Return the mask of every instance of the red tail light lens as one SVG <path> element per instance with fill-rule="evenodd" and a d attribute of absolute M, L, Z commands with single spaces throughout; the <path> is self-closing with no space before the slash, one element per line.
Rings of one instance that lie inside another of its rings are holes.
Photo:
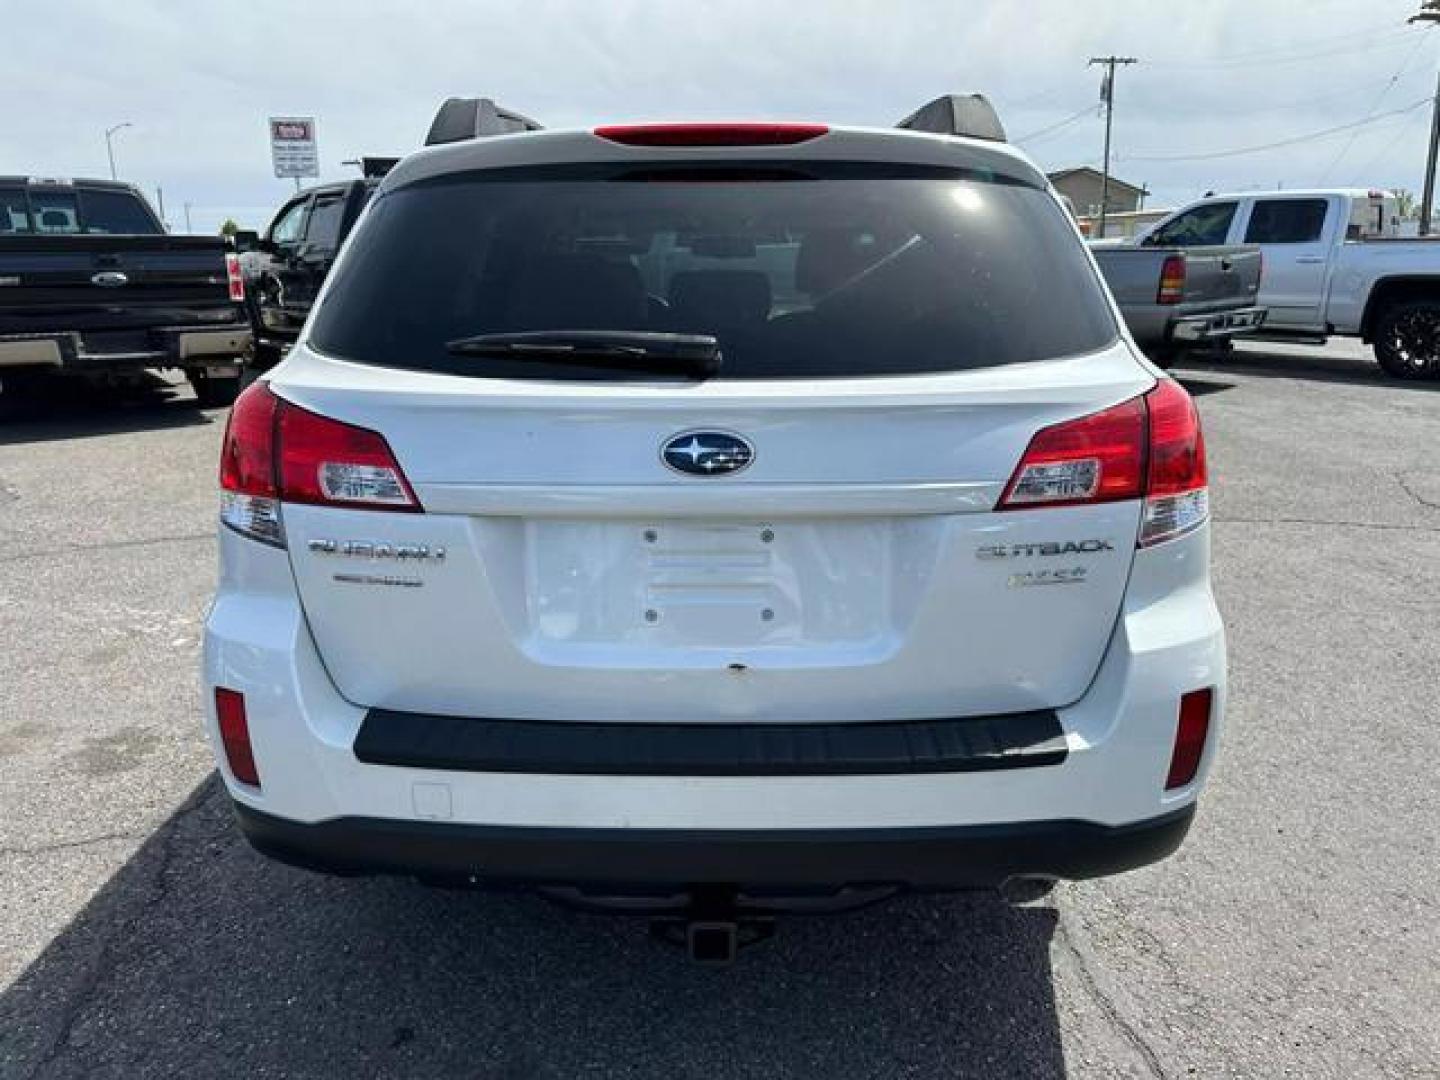
<path fill-rule="evenodd" d="M 594 135 L 609 141 L 631 146 L 670 147 L 760 146 L 792 145 L 808 141 L 828 133 L 828 125 L 807 123 L 674 123 L 639 125 L 611 125 L 594 128 Z"/>
<path fill-rule="evenodd" d="M 222 444 L 220 478 L 222 493 L 221 522 L 243 535 L 276 546 L 285 546 L 276 473 L 274 433 L 280 401 L 263 382 L 256 382 L 240 394 L 231 410 Z"/>
<path fill-rule="evenodd" d="M 1145 396 L 1149 417 L 1149 457 L 1145 504 L 1138 546 L 1147 547 L 1192 531 L 1208 519 L 1208 480 L 1204 441 L 1196 408 L 1188 393 L 1174 380 L 1164 378 Z"/>
<path fill-rule="evenodd" d="M 1205 450 L 1197 411 L 1189 395 L 1173 380 L 1162 378 L 1150 392 L 1103 411 L 1040 430 L 1031 440 L 996 509 L 1002 510 L 1073 505 L 1145 498 L 1138 544 L 1143 548 L 1188 533 L 1208 520 L 1208 495 Z"/>
<path fill-rule="evenodd" d="M 261 784 L 250 738 L 244 696 L 236 691 L 224 688 L 215 688 L 215 707 L 222 744 L 230 770 L 235 780 L 258 788 Z"/>
<path fill-rule="evenodd" d="M 1163 261 L 1157 300 L 1158 304 L 1175 304 L 1183 301 L 1186 276 L 1186 261 L 1183 255 L 1170 255 Z"/>
<path fill-rule="evenodd" d="M 999 509 L 1023 509 L 1039 505 L 1054 506 L 1104 502 L 1138 498 L 1143 493 L 1146 421 L 1143 399 L 1135 398 L 1103 411 L 1043 429 L 1033 437 L 1000 502 Z"/>
<path fill-rule="evenodd" d="M 228 252 L 225 256 L 225 262 L 227 273 L 228 297 L 233 302 L 241 302 L 245 298 L 244 281 L 238 254 Z"/>
<path fill-rule="evenodd" d="M 384 437 L 376 432 L 324 417 L 284 402 L 276 429 L 280 450 L 280 484 L 282 501 L 289 502 L 416 512 L 422 509 Z"/>
<path fill-rule="evenodd" d="M 1180 701 L 1175 740 L 1165 786 L 1166 791 L 1181 788 L 1191 783 L 1196 777 L 1205 749 L 1213 702 L 1213 691 L 1208 688 L 1183 694 Z"/>
<path fill-rule="evenodd" d="M 221 522 L 245 535 L 283 548 L 285 541 L 279 505 L 283 502 L 414 512 L 424 510 L 384 438 L 376 432 L 315 414 L 281 399 L 263 382 L 257 382 L 241 394 L 233 407 L 222 446 L 220 480 L 222 491 Z"/>

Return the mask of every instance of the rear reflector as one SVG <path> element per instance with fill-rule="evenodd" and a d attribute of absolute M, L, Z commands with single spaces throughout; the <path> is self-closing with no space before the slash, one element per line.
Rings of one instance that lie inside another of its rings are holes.
<path fill-rule="evenodd" d="M 215 702 L 217 719 L 222 742 L 230 772 L 237 781 L 256 787 L 261 785 L 250 739 L 244 697 L 240 692 L 224 688 L 215 688 Z"/>
<path fill-rule="evenodd" d="M 1157 304 L 1177 304 L 1183 300 L 1186 277 L 1186 263 L 1184 255 L 1171 255 L 1166 258 L 1162 265 L 1161 277 L 1157 297 Z"/>
<path fill-rule="evenodd" d="M 1166 791 L 1184 787 L 1195 779 L 1205 750 L 1213 702 L 1213 691 L 1207 688 L 1183 694 L 1180 700 L 1177 728 L 1171 760 L 1165 785 Z"/>
<path fill-rule="evenodd" d="M 594 135 L 609 141 L 625 145 L 653 147 L 694 147 L 794 145 L 814 139 L 827 133 L 829 129 L 827 125 L 808 123 L 675 123 L 639 125 L 611 125 L 594 128 Z"/>
<path fill-rule="evenodd" d="M 222 446 L 220 480 L 222 491 L 221 522 L 243 535 L 281 547 L 286 546 L 280 504 L 285 502 L 421 513 L 422 508 L 385 439 L 379 433 L 310 412 L 277 397 L 264 382 L 256 382 L 241 394 L 233 406 Z"/>
<path fill-rule="evenodd" d="M 1000 510 L 1082 505 L 1145 497 L 1138 546 L 1147 547 L 1188 533 L 1208 520 L 1208 495 L 1205 450 L 1197 411 L 1189 395 L 1174 380 L 1162 379 L 1146 394 L 1097 413 L 1044 428 L 1033 437 L 996 507 Z"/>
<path fill-rule="evenodd" d="M 227 274 L 228 296 L 232 302 L 240 302 L 244 300 L 244 280 L 238 254 L 232 253 L 226 253 L 225 260 Z"/>

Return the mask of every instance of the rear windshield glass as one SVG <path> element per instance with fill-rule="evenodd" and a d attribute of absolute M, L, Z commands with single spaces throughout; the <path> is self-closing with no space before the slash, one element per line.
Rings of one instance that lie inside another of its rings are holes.
<path fill-rule="evenodd" d="M 804 163 L 790 168 L 663 169 L 559 168 L 461 174 L 400 189 L 376 200 L 341 264 L 314 324 L 310 340 L 323 352 L 367 363 L 482 376 L 559 379 L 632 379 L 652 376 L 556 363 L 553 359 L 451 355 L 446 342 L 482 333 L 571 330 L 652 331 L 715 335 L 724 358 L 719 378 L 866 376 L 974 369 L 1094 351 L 1115 340 L 1117 329 L 1098 281 L 1062 211 L 1044 191 L 981 174 Z"/>
<path fill-rule="evenodd" d="M 21 188 L 0 188 L 0 233 L 76 234 L 80 233 L 157 235 L 162 230 L 138 196 L 124 191 L 98 190 L 28 190 Z"/>

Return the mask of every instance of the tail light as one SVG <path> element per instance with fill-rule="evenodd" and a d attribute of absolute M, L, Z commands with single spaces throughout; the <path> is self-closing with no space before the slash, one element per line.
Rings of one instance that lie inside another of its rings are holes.
<path fill-rule="evenodd" d="M 285 541 L 279 506 L 284 502 L 420 513 L 423 509 L 384 438 L 379 433 L 313 413 L 277 397 L 264 382 L 257 382 L 240 395 L 233 407 L 222 446 L 220 481 L 222 490 L 222 523 L 245 535 L 283 548 Z"/>
<path fill-rule="evenodd" d="M 1157 304 L 1177 304 L 1183 300 L 1186 277 L 1186 261 L 1183 255 L 1171 255 L 1166 257 L 1162 265 L 1160 283 L 1157 295 Z"/>
<path fill-rule="evenodd" d="M 1191 398 L 1178 383 L 1170 379 L 1162 379 L 1145 397 L 1148 407 L 1149 429 L 1146 495 L 1138 546 L 1147 547 L 1193 531 L 1208 519 L 1208 481 L 1205 448 L 1197 410 Z"/>
<path fill-rule="evenodd" d="M 611 125 L 594 128 L 594 135 L 609 141 L 631 146 L 670 147 L 760 146 L 792 145 L 811 140 L 828 133 L 827 125 L 808 123 L 671 123 L 640 125 Z"/>
<path fill-rule="evenodd" d="M 1136 398 L 1100 412 L 1040 430 L 1033 438 L 1001 501 L 1001 508 L 1020 508 L 1041 504 L 1051 506 L 1106 502 L 1137 498 L 1143 493 L 1146 419 L 1143 398 Z"/>
<path fill-rule="evenodd" d="M 240 302 L 244 300 L 245 296 L 243 275 L 238 254 L 228 252 L 225 256 L 229 300 L 233 302 Z"/>
<path fill-rule="evenodd" d="M 1208 688 L 1183 694 L 1180 701 L 1176 733 L 1165 788 L 1171 790 L 1186 786 L 1196 778 L 1205 749 L 1213 702 L 1213 691 Z"/>
<path fill-rule="evenodd" d="M 222 744 L 230 770 L 235 779 L 245 784 L 260 787 L 260 780 L 253 753 L 249 730 L 244 697 L 240 692 L 225 688 L 215 688 L 216 715 Z"/>
<path fill-rule="evenodd" d="M 1208 519 L 1207 473 L 1203 438 L 1193 400 L 1174 380 L 1162 379 L 1148 393 L 1097 413 L 1042 429 L 1034 436 L 999 501 L 998 510 L 1081 505 L 1145 498 L 1138 546 L 1147 547 L 1192 531 Z"/>

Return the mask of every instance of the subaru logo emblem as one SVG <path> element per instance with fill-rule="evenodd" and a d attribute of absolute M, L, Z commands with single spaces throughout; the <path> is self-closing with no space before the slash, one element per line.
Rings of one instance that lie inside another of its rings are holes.
<path fill-rule="evenodd" d="M 666 440 L 661 449 L 661 458 L 665 465 L 675 471 L 689 475 L 710 476 L 736 473 L 748 467 L 754 459 L 754 451 L 749 442 L 737 435 L 721 431 L 694 430 L 680 433 Z"/>

